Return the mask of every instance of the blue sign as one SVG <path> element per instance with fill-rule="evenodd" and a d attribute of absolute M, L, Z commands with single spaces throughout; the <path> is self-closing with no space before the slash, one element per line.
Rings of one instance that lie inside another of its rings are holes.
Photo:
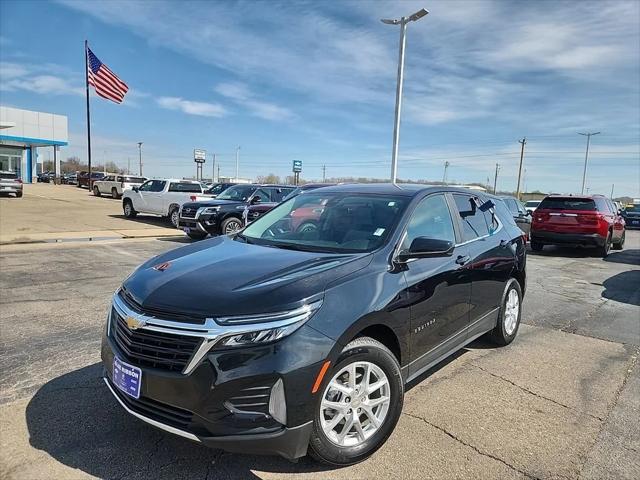
<path fill-rule="evenodd" d="M 115 357 L 114 356 L 113 369 L 113 377 L 112 379 L 115 386 L 128 395 L 138 399 L 140 395 L 141 380 L 142 374 L 141 369 L 124 362 Z"/>
<path fill-rule="evenodd" d="M 293 160 L 293 172 L 296 173 L 301 172 L 302 170 L 302 160 Z"/>

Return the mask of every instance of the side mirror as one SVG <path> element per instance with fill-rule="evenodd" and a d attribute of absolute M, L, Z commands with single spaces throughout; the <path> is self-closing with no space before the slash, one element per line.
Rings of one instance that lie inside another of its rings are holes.
<path fill-rule="evenodd" d="M 436 239 L 425 237 L 417 237 L 412 242 L 409 249 L 401 251 L 398 256 L 398 260 L 405 261 L 412 258 L 422 258 L 448 256 L 452 254 L 455 246 L 453 242 L 446 240 Z"/>
<path fill-rule="evenodd" d="M 257 195 L 252 198 L 250 203 L 253 205 L 257 204 L 261 202 L 261 197 L 258 195 Z"/>
<path fill-rule="evenodd" d="M 139 188 L 138 186 L 134 186 L 133 188 L 132 186 L 132 190 L 137 193 L 138 191 L 139 193 Z"/>
<path fill-rule="evenodd" d="M 533 216 L 533 212 L 529 210 L 527 210 L 526 213 L 526 215 L 531 217 Z"/>

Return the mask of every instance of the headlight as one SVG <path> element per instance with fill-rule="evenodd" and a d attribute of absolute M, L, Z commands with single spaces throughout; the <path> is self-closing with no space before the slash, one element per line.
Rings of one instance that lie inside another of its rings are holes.
<path fill-rule="evenodd" d="M 229 326 L 232 333 L 222 338 L 217 342 L 215 346 L 231 347 L 262 344 L 272 342 L 290 335 L 304 324 L 322 306 L 322 299 L 290 311 L 267 314 L 249 315 L 215 318 L 216 323 Z"/>
<path fill-rule="evenodd" d="M 213 207 L 207 207 L 201 212 L 204 214 L 213 214 L 217 213 L 220 209 L 220 206 L 217 206 Z"/>

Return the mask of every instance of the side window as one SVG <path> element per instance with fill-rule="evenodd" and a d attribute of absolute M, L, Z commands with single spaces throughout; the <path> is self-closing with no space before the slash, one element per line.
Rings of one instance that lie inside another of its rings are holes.
<path fill-rule="evenodd" d="M 453 197 L 461 219 L 463 235 L 463 241 L 469 241 L 479 237 L 485 236 L 489 234 L 489 228 L 485 219 L 485 215 L 477 207 L 476 201 L 470 196 L 458 194 L 454 194 Z"/>
<path fill-rule="evenodd" d="M 117 176 L 116 179 L 116 181 L 121 183 L 121 182 L 125 181 L 124 180 L 122 176 Z"/>
<path fill-rule="evenodd" d="M 407 233 L 402 245 L 402 249 L 408 249 L 415 238 L 420 237 L 425 237 L 442 240 L 448 240 L 455 243 L 455 236 L 453 224 L 449 209 L 444 196 L 440 194 L 427 197 L 420 202 L 414 211 L 407 227 Z"/>
<path fill-rule="evenodd" d="M 150 189 L 152 189 L 154 181 L 153 180 L 149 180 L 144 183 L 139 187 L 139 191 L 153 191 Z"/>
<path fill-rule="evenodd" d="M 165 184 L 166 182 L 158 180 L 152 180 L 152 185 L 149 191 L 154 192 L 161 192 L 164 190 Z"/>
<path fill-rule="evenodd" d="M 607 202 L 605 198 L 601 197 L 596 197 L 594 198 L 598 211 L 604 213 L 611 213 Z"/>
<path fill-rule="evenodd" d="M 114 177 L 109 175 L 109 176 L 104 177 L 103 180 L 104 181 L 114 181 Z"/>
<path fill-rule="evenodd" d="M 271 197 L 270 192 L 273 189 L 261 188 L 257 190 L 256 190 L 253 196 L 259 196 L 262 203 L 271 201 Z"/>
<path fill-rule="evenodd" d="M 282 202 L 285 196 L 289 194 L 292 190 L 293 189 L 279 188 L 272 188 L 271 197 L 271 201 L 274 202 Z"/>

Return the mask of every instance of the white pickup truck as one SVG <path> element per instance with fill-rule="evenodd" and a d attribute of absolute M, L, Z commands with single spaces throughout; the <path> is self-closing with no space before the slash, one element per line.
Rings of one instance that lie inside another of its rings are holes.
<path fill-rule="evenodd" d="M 123 210 L 125 217 L 132 218 L 139 214 L 151 214 L 166 217 L 177 227 L 179 218 L 179 209 L 183 203 L 196 200 L 203 192 L 203 187 L 199 182 L 179 179 L 156 179 L 147 181 L 141 185 L 130 190 L 125 190 L 123 196 Z"/>
<path fill-rule="evenodd" d="M 116 199 L 121 197 L 126 190 L 130 190 L 134 187 L 138 187 L 148 180 L 144 177 L 118 174 L 107 174 L 104 178 L 93 182 L 93 194 L 98 197 L 102 195 L 110 195 Z"/>

